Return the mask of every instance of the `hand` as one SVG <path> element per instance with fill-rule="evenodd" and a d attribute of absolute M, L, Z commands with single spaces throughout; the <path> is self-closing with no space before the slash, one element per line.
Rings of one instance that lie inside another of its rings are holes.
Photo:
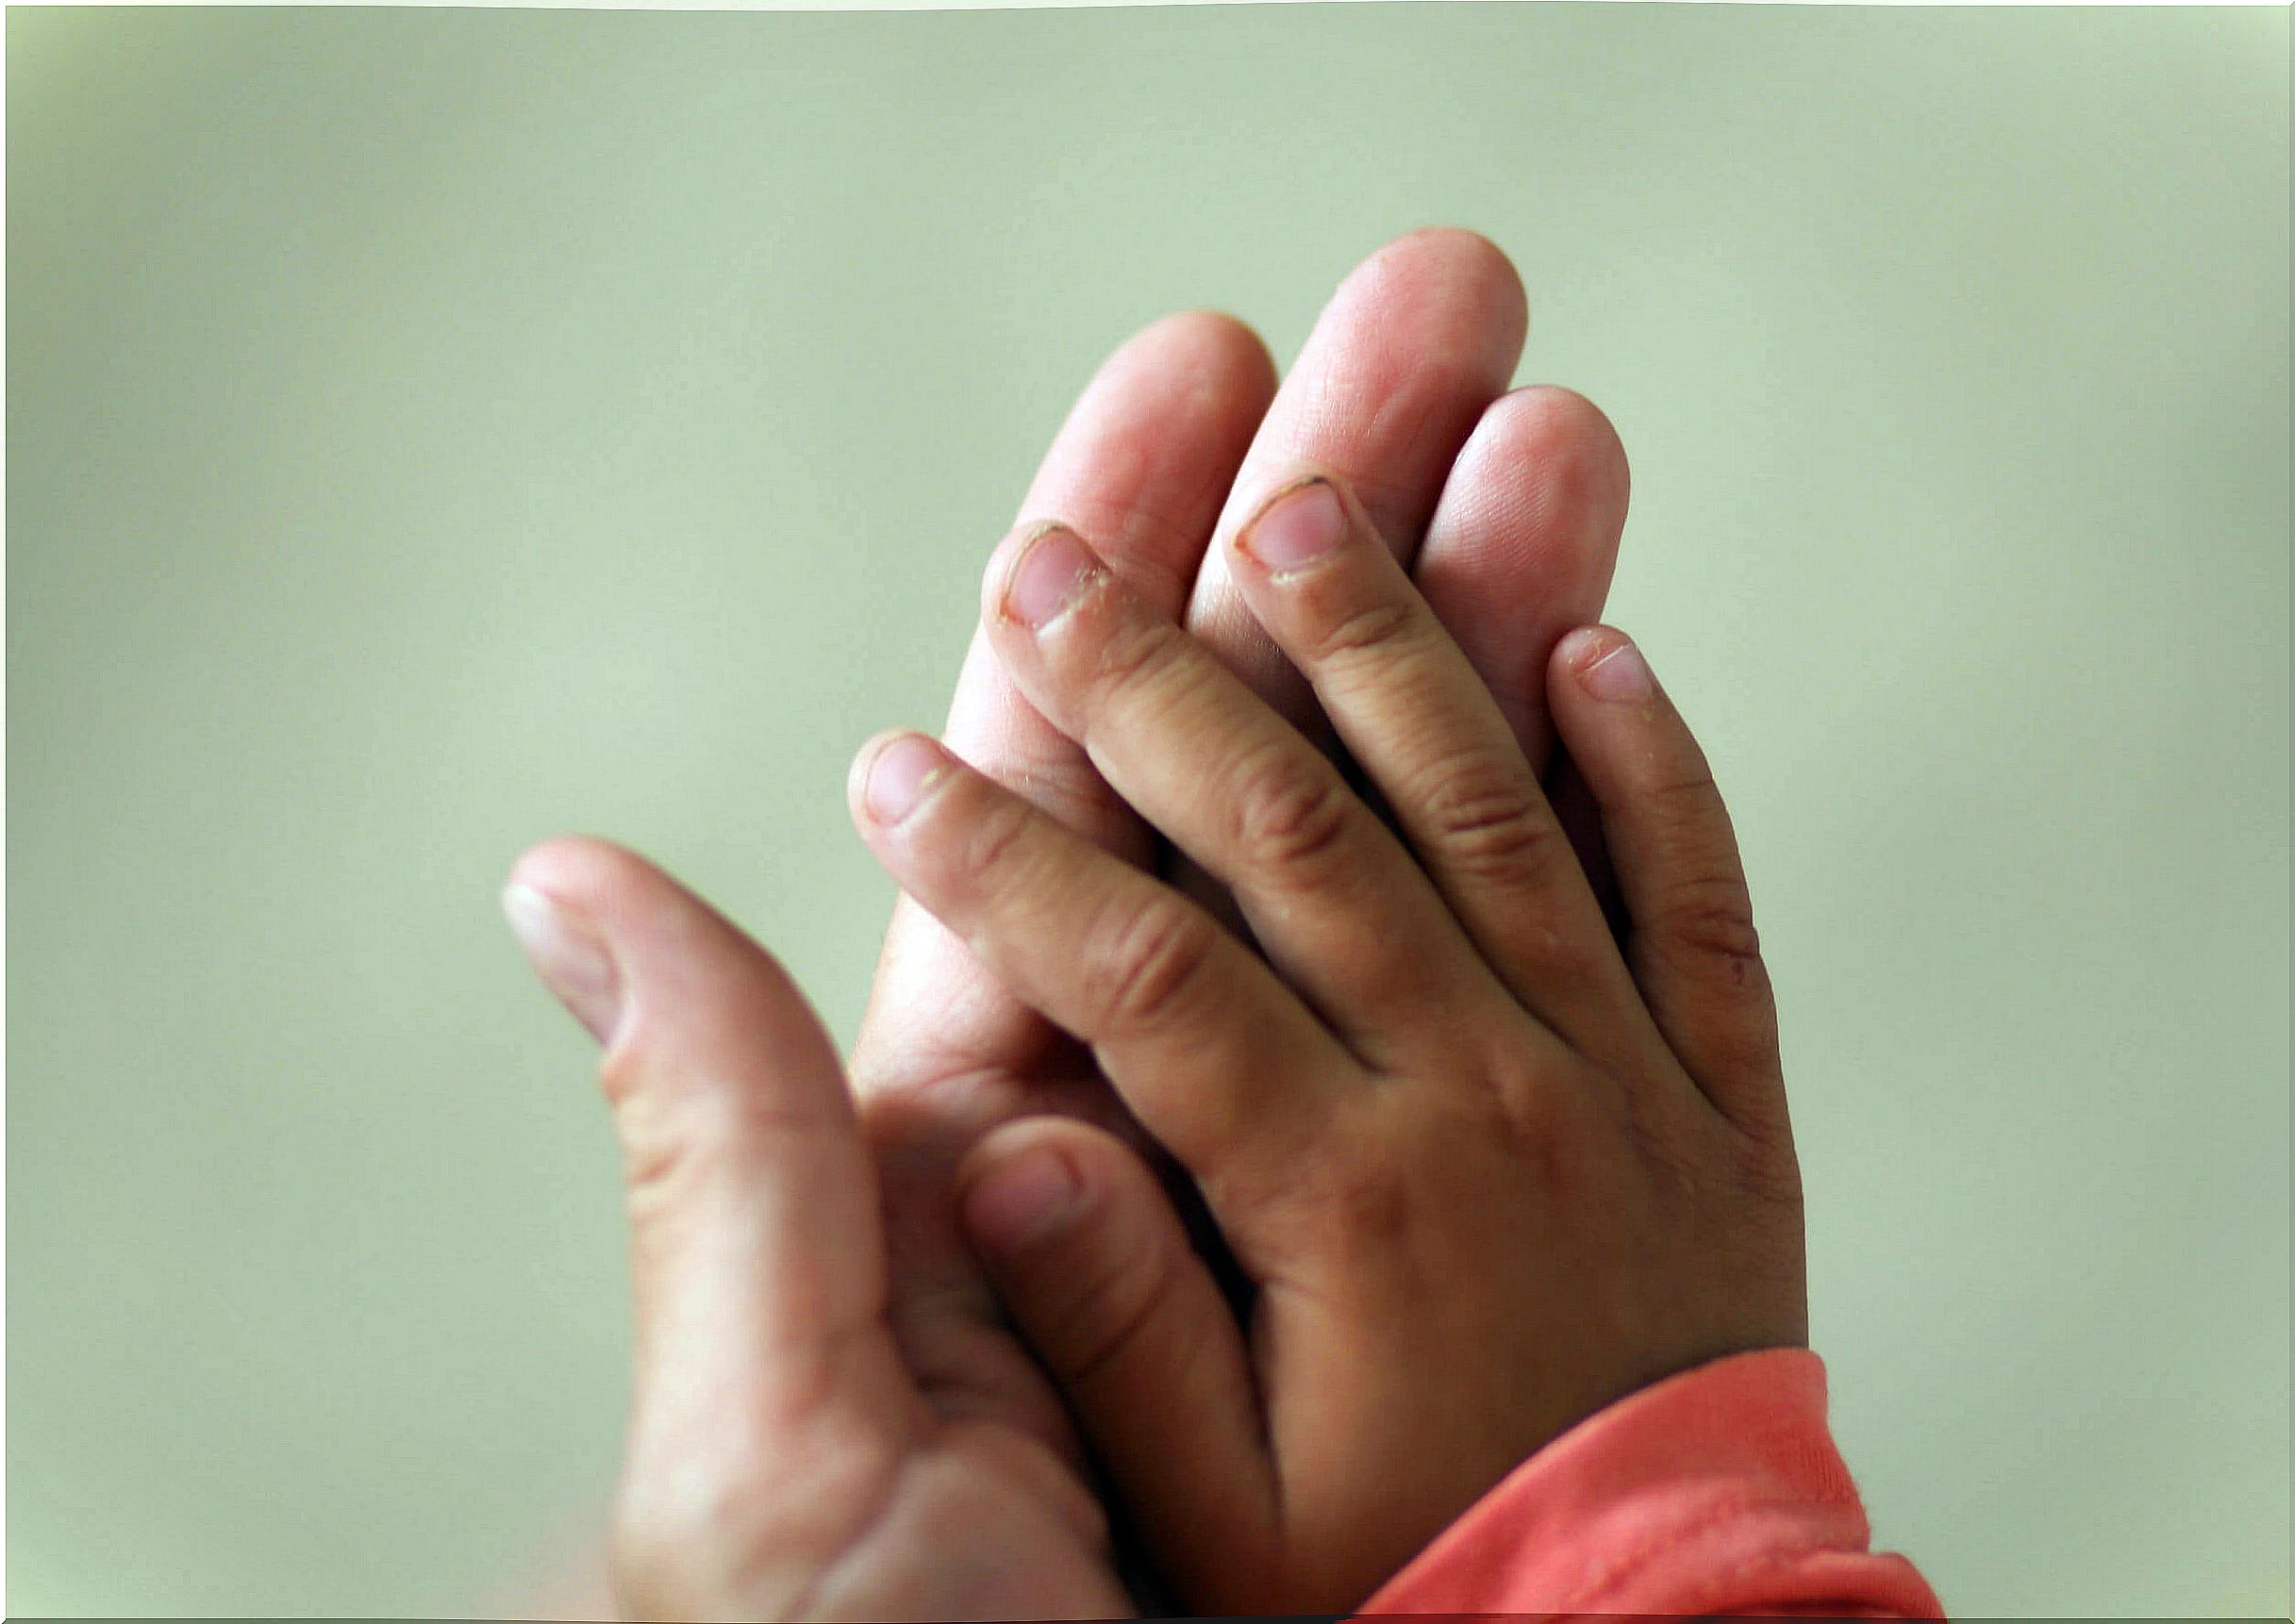
<path fill-rule="evenodd" d="M 1355 271 L 1327 307 L 1280 392 L 1258 340 L 1223 317 L 1180 316 L 1147 329 L 1106 364 L 1061 429 L 1022 507 L 1023 522 L 1057 515 L 1092 531 L 1109 568 L 1166 616 L 1180 615 L 1216 655 L 1319 742 L 1330 739 L 1305 685 L 1256 626 L 1225 566 L 1223 541 L 1299 463 L 1334 469 L 1367 493 L 1369 515 L 1459 642 L 1528 760 L 1543 766 L 1552 746 L 1542 674 L 1546 655 L 1568 627 L 1600 613 L 1626 512 L 1625 457 L 1606 420 L 1578 396 L 1552 388 L 1502 393 L 1521 354 L 1526 313 L 1515 272 L 1488 242 L 1461 231 L 1426 231 L 1392 242 Z M 1013 995 L 958 937 L 905 897 L 897 903 L 851 1069 L 885 1194 L 893 1331 L 930 1403 L 942 1414 L 1002 1418 L 1078 1461 L 1082 1455 L 1060 1400 L 1009 1326 L 956 1220 L 956 1169 L 982 1135 L 1013 1119 L 1056 1111 L 1098 1123 L 1137 1146 L 1142 1140 L 1090 1052 Z M 982 634 L 967 657 L 943 736 L 951 751 L 1128 864 L 1157 862 L 1156 834 L 1112 793 L 1082 752 L 1014 688 Z M 1229 918 L 1225 897 L 1183 863 L 1173 880 Z"/>
<path fill-rule="evenodd" d="M 939 1413 L 924 1399 L 886 1322 L 886 1262 L 874 1179 L 834 1046 L 777 965 L 737 929 L 648 864 L 603 842 L 567 838 L 540 845 L 516 865 L 505 906 L 539 973 L 605 1047 L 600 1072 L 623 1148 L 631 1227 L 636 1339 L 633 1404 L 609 1562 L 625 1614 L 641 1618 L 1093 1618 L 1130 1612 L 1108 1563 L 1106 1516 L 1069 1462 L 1023 1428 Z"/>
<path fill-rule="evenodd" d="M 1086 1616 L 1122 1606 L 1074 1433 L 1057 1394 L 1009 1331 L 956 1222 L 956 1170 L 982 1132 L 1022 1114 L 1062 1110 L 1129 1132 L 1128 1118 L 1086 1052 L 1009 994 L 958 940 L 905 902 L 897 911 L 852 1070 L 858 1119 L 845 1119 L 817 1024 L 770 958 L 646 864 L 597 842 L 553 842 L 518 869 L 531 939 L 574 943 L 571 956 L 535 950 L 548 978 L 609 1045 L 605 1067 L 630 1171 L 640 1358 L 614 1544 L 626 1605 L 643 1615 Z M 1469 648 L 1526 749 L 1542 758 L 1550 733 L 1534 671 L 1565 625 L 1599 608 L 1624 514 L 1623 456 L 1601 414 L 1564 390 L 1499 394 L 1522 338 L 1521 290 L 1505 260 L 1477 238 L 1438 231 L 1391 244 L 1343 286 L 1271 408 L 1272 367 L 1255 337 L 1222 317 L 1186 316 L 1154 325 L 1104 366 L 1055 442 L 1024 509 L 1089 516 L 1117 569 L 1176 613 L 1216 526 L 1231 526 L 1289 458 L 1305 454 L 1377 481 L 1382 523 L 1420 573 Z M 975 641 L 954 703 L 947 735 L 981 765 L 1106 850 L 1149 862 L 1155 840 Z M 1312 704 L 1236 600 L 1216 558 L 1196 587 L 1196 624 L 1296 716 Z M 585 966 L 600 966 L 612 1000 L 586 991 Z"/>
<path fill-rule="evenodd" d="M 854 815 L 885 868 L 1047 1017 L 1089 1042 L 1115 1087 L 1195 1179 L 1259 1296 L 1246 1336 L 1137 1158 L 1106 1134 L 1073 1120 L 1011 1124 L 978 1145 L 964 1170 L 967 1218 L 1012 1310 L 1184 1598 L 1206 1612 L 1346 1612 L 1538 1445 L 1628 1391 L 1722 1353 L 1804 1341 L 1803 1234 L 1771 1003 L 1733 834 L 1699 749 L 1630 643 L 1603 628 L 1566 638 L 1546 672 L 1560 734 L 1598 806 L 1629 926 L 1623 954 L 1505 716 L 1340 481 L 1315 478 L 1286 491 L 1228 549 L 1248 605 L 1300 671 L 1400 826 L 1398 837 L 1297 731 L 1069 529 L 1049 525 L 1005 547 L 984 614 L 998 655 L 1034 705 L 1086 750 L 1110 786 L 1233 892 L 1265 961 L 1175 890 L 1105 852 L 918 735 L 895 735 L 856 770 Z"/>

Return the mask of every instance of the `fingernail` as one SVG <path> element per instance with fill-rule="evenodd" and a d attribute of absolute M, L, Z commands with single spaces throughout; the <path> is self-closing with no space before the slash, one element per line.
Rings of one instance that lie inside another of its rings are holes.
<path fill-rule="evenodd" d="M 1654 690 L 1654 679 L 1647 664 L 1632 641 L 1622 641 L 1580 671 L 1580 680 L 1590 695 L 1606 702 L 1645 701 Z"/>
<path fill-rule="evenodd" d="M 1017 1252 L 1043 1242 L 1065 1224 L 1080 1206 L 1081 1187 L 1065 1157 L 1050 1150 L 1017 1156 L 992 1169 L 974 1184 L 965 1198 L 965 1217 L 973 1235 L 985 1246 L 999 1252 Z"/>
<path fill-rule="evenodd" d="M 572 910 L 539 889 L 514 883 L 506 887 L 501 900 L 509 926 L 538 975 L 600 1043 L 609 1043 L 621 1019 L 620 979 L 611 957 L 594 929 Z"/>
<path fill-rule="evenodd" d="M 872 817 L 880 823 L 894 824 L 906 818 L 922 798 L 926 788 L 946 771 L 947 764 L 939 748 L 921 735 L 899 736 L 880 750 L 869 766 L 863 800 Z"/>
<path fill-rule="evenodd" d="M 1077 600 L 1100 572 L 1098 562 L 1077 536 L 1061 525 L 1046 525 L 1025 543 L 1008 576 L 1003 602 L 1007 615 L 1039 631 Z"/>
<path fill-rule="evenodd" d="M 1335 489 L 1320 477 L 1281 495 L 1249 526 L 1239 544 L 1271 571 L 1279 574 L 1303 567 L 1334 549 L 1346 534 L 1345 513 Z"/>

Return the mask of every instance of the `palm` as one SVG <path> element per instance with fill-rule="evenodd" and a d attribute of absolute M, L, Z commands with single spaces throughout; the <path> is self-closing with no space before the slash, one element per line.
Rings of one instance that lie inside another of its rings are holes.
<path fill-rule="evenodd" d="M 1002 1423 L 940 1419 L 908 1441 L 882 1486 L 873 1513 L 857 1524 L 794 1600 L 760 1597 L 740 1610 L 746 1616 L 903 1619 L 1111 1617 L 1131 1611 L 1111 1574 L 1097 1506 L 1087 1489 L 1032 1438 Z"/>

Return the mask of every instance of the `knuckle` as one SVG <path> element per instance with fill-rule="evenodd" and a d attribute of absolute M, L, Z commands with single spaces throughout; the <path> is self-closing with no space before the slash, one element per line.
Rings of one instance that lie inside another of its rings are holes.
<path fill-rule="evenodd" d="M 1337 1258 L 1345 1264 L 1385 1267 L 1412 1253 L 1409 1242 L 1415 1209 L 1408 1186 L 1382 1160 L 1367 1159 L 1322 1182 L 1310 1205 L 1314 1222 Z"/>
<path fill-rule="evenodd" d="M 1411 643 L 1418 625 L 1413 605 L 1405 601 L 1385 599 L 1347 610 L 1335 612 L 1314 636 L 1310 655 L 1320 665 L 1339 666 L 1371 657 L 1389 657 Z"/>
<path fill-rule="evenodd" d="M 1215 943 L 1210 922 L 1174 901 L 1159 900 L 1134 907 L 1105 937 L 1087 973 L 1097 984 L 1092 1004 L 1114 1029 L 1135 1031 L 1164 1025 L 1186 1007 L 1212 958 Z"/>
<path fill-rule="evenodd" d="M 642 1094 L 631 1094 L 617 1104 L 613 1117 L 622 1154 L 625 1205 L 633 1227 L 642 1231 L 661 1211 L 676 1206 L 682 1170 L 690 1166 L 691 1157 L 684 1137 L 664 1121 L 655 1101 Z"/>
<path fill-rule="evenodd" d="M 1734 984 L 1755 990 L 1767 983 L 1759 936 L 1753 919 L 1749 893 L 1743 882 L 1733 874 L 1711 874 L 1676 883 L 1658 908 L 1653 922 L 1655 934 L 1669 951 L 1686 963 L 1719 969 Z"/>
<path fill-rule="evenodd" d="M 1598 1201 L 1588 1148 L 1602 1141 L 1602 1121 L 1588 1119 L 1592 1102 L 1601 1098 L 1594 1078 L 1558 1074 L 1553 1065 L 1540 1063 L 1515 1047 L 1487 1065 L 1488 1108 L 1496 1117 L 1495 1132 L 1484 1127 L 1481 1136 L 1500 1141 L 1525 1182 L 1567 1205 Z"/>
<path fill-rule="evenodd" d="M 1311 869 L 1328 862 L 1344 848 L 1357 806 L 1334 771 L 1314 771 L 1289 750 L 1267 749 L 1237 773 L 1232 803 L 1236 843 L 1246 864 L 1274 870 Z"/>
<path fill-rule="evenodd" d="M 1726 810 L 1717 784 L 1702 754 L 1693 750 L 1693 758 L 1684 771 L 1658 779 L 1645 790 L 1647 800 L 1664 815 L 1666 821 L 1684 827 L 1718 827 L 1725 832 L 1728 826 Z"/>
<path fill-rule="evenodd" d="M 1395 1138 L 1380 1132 L 1346 1135 L 1343 1144 L 1301 1168 L 1294 1212 L 1315 1248 L 1341 1265 L 1387 1266 L 1410 1254 L 1407 1240 L 1418 1219 L 1413 1184 Z"/>
<path fill-rule="evenodd" d="M 721 1168 L 731 1154 L 734 1125 L 719 1102 L 705 1091 L 631 1085 L 612 1101 L 614 1129 L 621 1153 L 626 1214 L 634 1235 L 643 1238 L 668 1217 L 690 1205 L 694 1185 L 707 1183 L 713 1162 Z"/>
<path fill-rule="evenodd" d="M 953 799 L 948 810 L 962 820 L 961 835 L 949 845 L 954 873 L 971 882 L 983 885 L 1008 871 L 1022 851 L 1034 815 L 1033 807 L 1014 795 L 974 793 Z"/>
<path fill-rule="evenodd" d="M 1448 861 L 1471 878 L 1538 886 L 1555 876 L 1567 853 L 1567 838 L 1522 774 L 1508 773 L 1488 762 L 1455 763 L 1420 799 L 1421 815 L 1429 836 Z"/>
<path fill-rule="evenodd" d="M 649 1047 L 643 1028 L 644 1013 L 641 1009 L 633 1024 L 638 1030 L 625 1030 L 600 1056 L 597 1066 L 597 1078 L 607 1102 L 619 1113 L 647 1091 L 650 1069 L 648 1062 Z"/>
<path fill-rule="evenodd" d="M 1156 685 L 1185 659 L 1189 640 L 1186 633 L 1173 621 L 1144 616 L 1121 616 L 1107 627 L 1097 652 L 1093 682 L 1101 694 L 1136 690 Z"/>

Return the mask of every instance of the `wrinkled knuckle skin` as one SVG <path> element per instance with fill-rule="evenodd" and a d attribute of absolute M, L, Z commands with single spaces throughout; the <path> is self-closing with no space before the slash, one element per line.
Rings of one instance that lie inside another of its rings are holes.
<path fill-rule="evenodd" d="M 630 1222 L 640 1230 L 665 1211 L 675 1210 L 683 1172 L 691 1159 L 682 1135 L 657 1102 L 635 1094 L 615 1106 L 615 1126 L 622 1154 L 625 1209 Z"/>
<path fill-rule="evenodd" d="M 1743 1148 L 1738 1168 L 1739 1184 L 1768 1216 L 1768 1221 L 1799 1242 L 1804 1220 L 1804 1193 L 1797 1158 L 1788 1140 L 1779 1144 L 1771 1137 L 1764 1137 Z"/>
<path fill-rule="evenodd" d="M 1685 772 L 1652 785 L 1644 793 L 1648 802 L 1661 812 L 1665 822 L 1684 831 L 1711 832 L 1716 837 L 1730 838 L 1728 815 L 1718 786 L 1709 770 L 1692 745 L 1693 761 Z"/>
<path fill-rule="evenodd" d="M 615 1104 L 613 1114 L 615 1135 L 621 1152 L 625 1212 L 635 1237 L 641 1241 L 665 1221 L 674 1225 L 693 1201 L 695 1191 L 738 1167 L 745 1135 L 755 1130 L 743 1102 L 681 1079 L 679 1087 L 639 1090 Z"/>
<path fill-rule="evenodd" d="M 1155 687 L 1185 657 L 1187 635 L 1177 623 L 1158 618 L 1116 614 L 1106 624 L 1097 651 L 1089 702 L 1104 704 L 1110 695 Z"/>
<path fill-rule="evenodd" d="M 1016 798 L 985 792 L 976 786 L 967 786 L 943 807 L 943 827 L 956 835 L 947 843 L 949 877 L 969 890 L 988 889 L 1008 871 L 1022 851 L 1034 815 L 1031 806 Z"/>
<path fill-rule="evenodd" d="M 1557 822 L 1547 817 L 1528 787 L 1488 769 L 1467 766 L 1452 771 L 1422 798 L 1422 817 L 1431 837 L 1449 861 L 1471 878 L 1540 887 L 1555 874 L 1568 843 Z"/>
<path fill-rule="evenodd" d="M 608 1104 L 619 1111 L 629 1102 L 643 1093 L 646 1085 L 646 1045 L 641 1032 L 624 1032 L 600 1057 L 596 1070 L 601 1090 Z"/>
<path fill-rule="evenodd" d="M 1750 1135 L 1760 1140 L 1782 1140 L 1789 1151 L 1776 1022 L 1772 1005 L 1765 994 L 1750 1003 L 1738 1003 L 1711 1023 L 1702 1036 L 1697 1073 L 1700 1084 L 1726 1091 L 1728 1114 Z"/>
<path fill-rule="evenodd" d="M 1160 1027 L 1183 1013 L 1210 961 L 1214 946 L 1209 924 L 1178 905 L 1159 904 L 1136 907 L 1099 947 L 1089 975 L 1097 984 L 1094 1004 L 1111 1029 L 1140 1032 Z"/>
<path fill-rule="evenodd" d="M 1335 775 L 1309 771 L 1287 753 L 1269 751 L 1239 775 L 1233 797 L 1235 841 L 1245 864 L 1259 871 L 1317 870 L 1345 848 L 1354 811 L 1350 794 Z"/>
<path fill-rule="evenodd" d="M 1654 923 L 1659 938 L 1687 964 L 1702 967 L 1704 974 L 1718 973 L 1750 992 L 1765 991 L 1767 983 L 1759 936 L 1753 920 L 1749 893 L 1743 884 L 1732 876 L 1719 875 L 1677 886 L 1662 906 Z"/>
<path fill-rule="evenodd" d="M 1369 659 L 1388 660 L 1409 648 L 1417 623 L 1412 605 L 1406 602 L 1386 600 L 1345 610 L 1334 607 L 1324 610 L 1312 639 L 1310 655 L 1318 665 L 1334 668 Z"/>

